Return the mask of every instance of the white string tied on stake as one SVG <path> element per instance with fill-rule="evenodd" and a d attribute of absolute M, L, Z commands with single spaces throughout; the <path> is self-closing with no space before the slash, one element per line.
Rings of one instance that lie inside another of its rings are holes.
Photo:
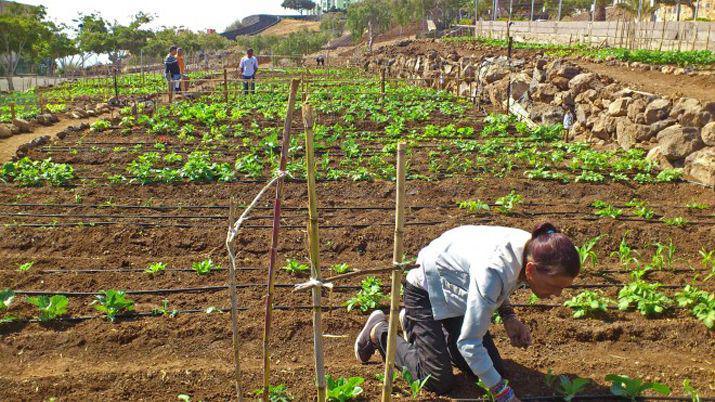
<path fill-rule="evenodd" d="M 303 283 L 295 284 L 294 291 L 310 289 L 317 287 L 325 288 L 332 291 L 334 286 L 333 283 L 327 282 L 323 282 L 314 278 L 312 278 L 307 281 Z"/>

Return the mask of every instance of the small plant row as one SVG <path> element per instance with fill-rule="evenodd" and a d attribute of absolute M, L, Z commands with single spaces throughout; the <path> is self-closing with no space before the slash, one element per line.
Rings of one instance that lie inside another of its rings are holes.
<path fill-rule="evenodd" d="M 39 186 L 46 183 L 55 186 L 66 186 L 74 177 L 74 171 L 71 165 L 66 164 L 54 163 L 50 158 L 40 161 L 32 160 L 27 157 L 24 157 L 15 162 L 4 162 L 0 168 L 0 181 L 7 182 L 14 182 L 24 187 L 35 186 Z"/>

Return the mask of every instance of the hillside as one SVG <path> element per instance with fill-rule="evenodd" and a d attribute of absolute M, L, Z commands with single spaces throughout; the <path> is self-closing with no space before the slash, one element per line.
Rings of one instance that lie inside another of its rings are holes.
<path fill-rule="evenodd" d="M 288 34 L 306 29 L 312 31 L 319 31 L 320 27 L 320 21 L 313 21 L 289 19 L 282 19 L 281 21 L 260 33 L 261 36 L 287 36 Z"/>

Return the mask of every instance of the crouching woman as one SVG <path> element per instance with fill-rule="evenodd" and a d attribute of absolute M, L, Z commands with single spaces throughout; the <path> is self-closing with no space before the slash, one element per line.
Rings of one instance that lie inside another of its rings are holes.
<path fill-rule="evenodd" d="M 542 223 L 531 233 L 515 228 L 491 226 L 463 226 L 447 231 L 419 252 L 417 260 L 419 266 L 408 273 L 404 287 L 404 309 L 399 313 L 405 339 L 397 339 L 395 363 L 399 370 L 407 368 L 415 378 L 423 379 L 429 377 L 426 388 L 439 394 L 449 393 L 457 385 L 452 366 L 479 377 L 498 402 L 519 402 L 518 398 L 504 377 L 505 373 L 502 360 L 489 331 L 493 313 L 498 312 L 503 321 L 507 335 L 514 346 L 527 347 L 531 345 L 531 335 L 528 327 L 518 319 L 509 302 L 509 295 L 521 285 L 527 285 L 540 299 L 560 295 L 563 289 L 571 285 L 580 270 L 579 256 L 571 240 L 549 223 Z M 385 358 L 388 327 L 385 314 L 381 311 L 374 311 L 355 341 L 356 359 L 365 364 L 376 350 Z"/>

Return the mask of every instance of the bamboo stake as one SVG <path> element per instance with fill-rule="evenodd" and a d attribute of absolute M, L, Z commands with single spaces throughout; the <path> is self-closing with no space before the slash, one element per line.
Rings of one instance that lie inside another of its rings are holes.
<path fill-rule="evenodd" d="M 380 86 L 381 94 L 381 103 L 384 103 L 385 99 L 386 89 L 386 69 L 382 67 L 381 72 L 381 82 Z"/>
<path fill-rule="evenodd" d="M 229 287 L 231 302 L 232 343 L 233 348 L 234 370 L 234 378 L 237 397 L 238 402 L 242 401 L 240 366 L 239 340 L 238 325 L 238 304 L 236 290 L 236 276 L 234 264 L 229 264 Z M 229 231 L 232 228 L 237 218 L 237 208 L 238 204 L 236 199 L 233 196 L 230 201 L 229 212 Z M 235 255 L 235 244 L 231 242 L 230 246 L 232 255 Z"/>
<path fill-rule="evenodd" d="M 227 74 L 227 70 L 225 67 L 223 70 L 223 87 L 224 103 L 228 103 L 228 89 Z"/>
<path fill-rule="evenodd" d="M 391 402 L 392 384 L 397 334 L 397 326 L 399 318 L 401 278 L 402 274 L 401 270 L 393 270 L 391 278 L 391 302 L 386 356 L 384 376 L 384 383 L 382 393 L 382 402 Z M 403 248 L 405 200 L 405 157 L 406 143 L 399 143 L 397 149 L 396 203 L 393 260 L 395 264 L 401 264 L 403 261 Z"/>
<path fill-rule="evenodd" d="M 663 21 L 663 25 L 662 26 L 660 42 L 658 50 L 661 51 L 662 51 L 665 37 L 666 23 L 666 21 Z"/>
<path fill-rule="evenodd" d="M 278 245 L 278 237 L 280 225 L 280 219 L 282 195 L 284 181 L 284 177 L 280 177 L 276 183 L 276 193 L 274 201 L 274 206 L 272 232 L 271 246 L 270 250 L 265 308 L 265 323 L 263 337 L 263 393 L 262 397 L 264 402 L 268 402 L 270 379 L 270 360 L 269 347 L 270 329 L 272 314 L 273 292 L 273 281 Z M 281 156 L 279 168 L 280 171 L 285 171 L 286 167 L 290 136 L 291 126 L 295 104 L 295 98 L 301 81 L 294 78 L 291 82 L 287 111 L 282 140 Z"/>
<path fill-rule="evenodd" d="M 15 104 L 14 102 L 10 102 L 9 105 L 11 117 L 13 120 L 16 119 L 16 115 Z"/>
<path fill-rule="evenodd" d="M 305 153 L 307 169 L 308 203 L 308 209 L 309 221 L 308 225 L 309 243 L 309 251 L 311 263 L 311 279 L 318 282 L 322 280 L 320 271 L 318 221 L 316 184 L 315 179 L 315 165 L 313 141 L 313 132 L 314 116 L 312 107 L 306 103 L 301 107 L 305 132 L 306 149 Z M 325 368 L 322 332 L 321 303 L 321 286 L 313 286 L 311 290 L 313 307 L 313 328 L 314 358 L 317 393 L 317 402 L 324 402 L 326 398 Z"/>

